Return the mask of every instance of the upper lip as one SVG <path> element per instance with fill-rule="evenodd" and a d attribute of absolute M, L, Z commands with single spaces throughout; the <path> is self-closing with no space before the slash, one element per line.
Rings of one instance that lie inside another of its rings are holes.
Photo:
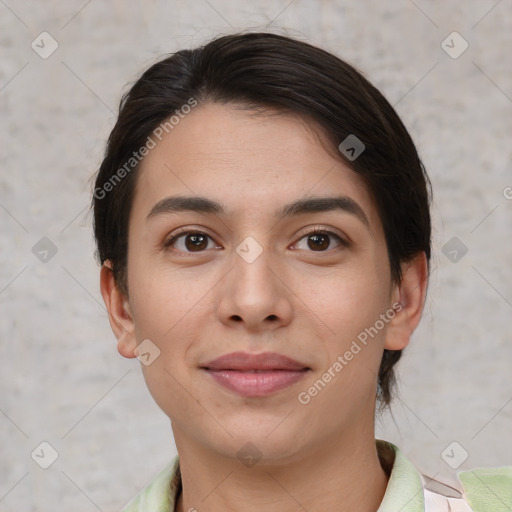
<path fill-rule="evenodd" d="M 233 352 L 219 357 L 201 366 L 203 368 L 211 370 L 238 370 L 242 371 L 253 370 L 283 370 L 296 371 L 309 369 L 308 366 L 289 357 L 273 352 L 266 352 L 257 354 L 244 352 Z"/>

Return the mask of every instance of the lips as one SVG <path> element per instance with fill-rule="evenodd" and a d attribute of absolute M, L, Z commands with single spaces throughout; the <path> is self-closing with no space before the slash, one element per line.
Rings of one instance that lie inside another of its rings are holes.
<path fill-rule="evenodd" d="M 307 365 L 301 363 L 286 356 L 272 352 L 267 352 L 258 354 L 254 354 L 242 352 L 234 352 L 220 357 L 203 365 L 203 368 L 211 370 L 227 370 L 250 371 L 263 371 L 280 370 L 297 371 L 309 369 Z"/>
<path fill-rule="evenodd" d="M 310 368 L 304 364 L 281 354 L 270 352 L 255 354 L 240 352 L 235 352 L 220 357 L 201 366 L 202 370 L 206 371 L 217 383 L 230 390 L 245 397 L 262 397 L 273 394 L 301 380 Z"/>

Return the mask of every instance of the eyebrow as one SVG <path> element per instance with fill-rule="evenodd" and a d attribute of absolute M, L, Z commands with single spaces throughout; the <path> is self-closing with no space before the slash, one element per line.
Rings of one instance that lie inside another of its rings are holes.
<path fill-rule="evenodd" d="M 370 223 L 362 207 L 354 200 L 347 196 L 334 196 L 332 197 L 313 197 L 298 200 L 288 204 L 275 213 L 277 218 L 282 219 L 301 214 L 327 212 L 339 210 L 351 214 L 357 218 L 371 231 Z M 227 212 L 221 203 L 204 197 L 196 196 L 171 196 L 163 199 L 155 204 L 147 216 L 146 220 L 163 214 L 189 211 L 208 214 L 223 215 Z"/>

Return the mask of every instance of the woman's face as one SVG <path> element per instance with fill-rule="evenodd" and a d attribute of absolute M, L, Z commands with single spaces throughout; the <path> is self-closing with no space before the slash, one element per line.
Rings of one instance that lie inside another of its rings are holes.
<path fill-rule="evenodd" d="M 346 439 L 372 429 L 378 368 L 395 313 L 398 290 L 392 283 L 383 229 L 372 199 L 359 176 L 327 152 L 305 121 L 290 115 L 258 115 L 226 105 L 209 103 L 195 108 L 170 131 L 143 160 L 137 182 L 129 228 L 127 316 L 133 327 L 119 339 L 119 351 L 132 358 L 136 345 L 146 340 L 141 347 L 142 368 L 149 390 L 159 406 L 171 419 L 177 446 L 188 441 L 230 457 L 249 449 L 269 460 L 297 460 L 300 454 L 319 450 L 342 436 Z M 200 198 L 220 204 L 218 211 L 182 209 L 171 200 L 177 196 Z M 267 359 L 211 362 L 233 352 L 249 354 L 275 353 Z M 316 198 L 342 198 L 316 210 L 288 206 Z M 298 366 L 286 366 L 275 354 L 293 359 Z"/>

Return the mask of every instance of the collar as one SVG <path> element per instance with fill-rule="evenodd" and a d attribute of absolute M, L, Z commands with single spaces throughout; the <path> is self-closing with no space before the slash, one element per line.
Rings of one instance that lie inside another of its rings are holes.
<path fill-rule="evenodd" d="M 424 512 L 425 508 L 423 484 L 420 474 L 413 465 L 398 448 L 397 446 L 389 442 L 381 440 L 376 440 L 377 449 L 381 460 L 381 464 L 392 464 L 387 487 L 385 494 L 377 512 L 394 512 L 398 511 L 417 512 Z"/>

